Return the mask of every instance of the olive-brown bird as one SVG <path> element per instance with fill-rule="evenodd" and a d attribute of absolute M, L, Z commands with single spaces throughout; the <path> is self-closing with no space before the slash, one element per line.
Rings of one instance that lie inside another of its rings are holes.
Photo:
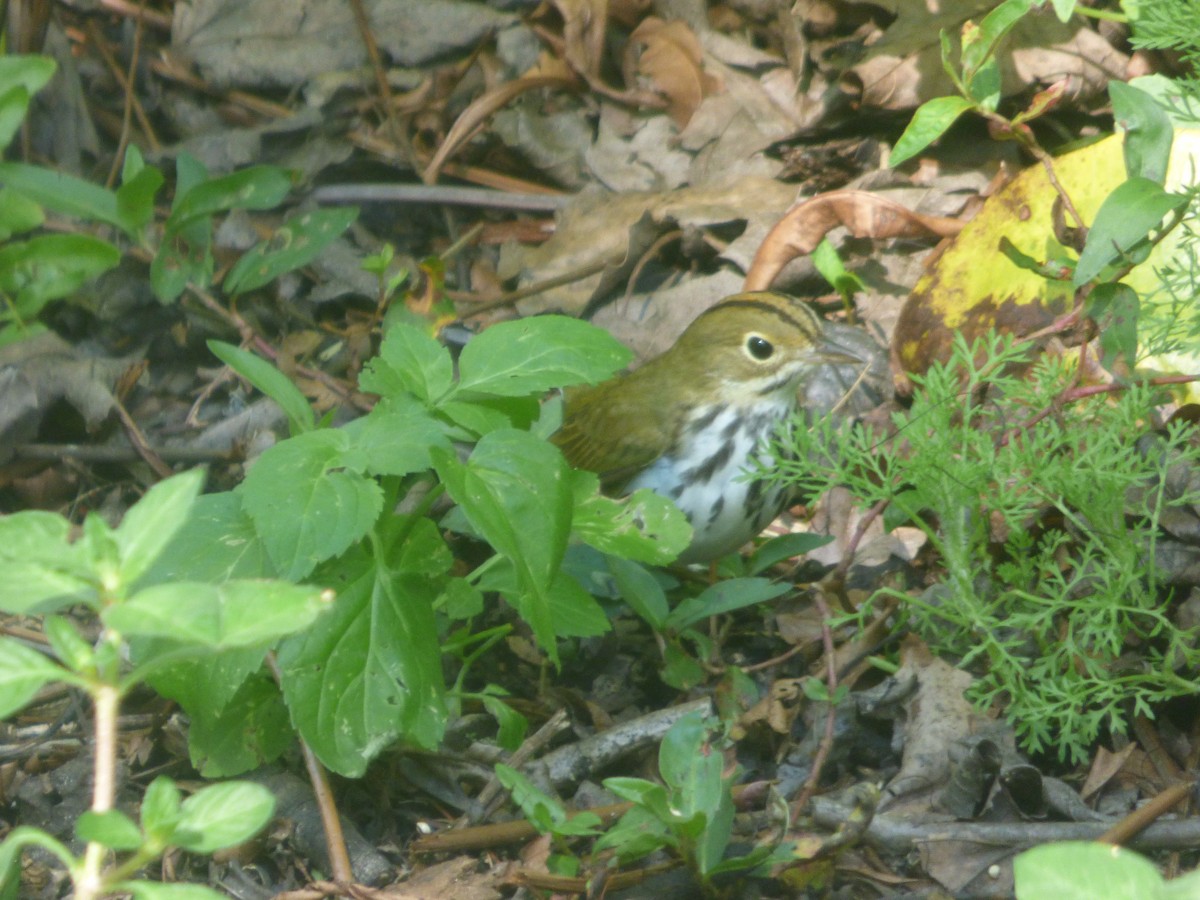
<path fill-rule="evenodd" d="M 749 292 L 731 296 L 702 313 L 667 351 L 635 370 L 596 385 L 566 391 L 563 424 L 553 439 L 573 466 L 598 473 L 606 491 L 620 496 L 645 487 L 673 500 L 690 521 L 695 535 L 680 562 L 709 561 L 734 551 L 758 534 L 780 513 L 788 497 L 783 486 L 747 478 L 758 462 L 771 466 L 770 443 L 781 423 L 789 421 L 797 406 L 797 390 L 807 370 L 822 363 L 848 360 L 825 342 L 821 321 L 804 303 L 774 292 Z"/>

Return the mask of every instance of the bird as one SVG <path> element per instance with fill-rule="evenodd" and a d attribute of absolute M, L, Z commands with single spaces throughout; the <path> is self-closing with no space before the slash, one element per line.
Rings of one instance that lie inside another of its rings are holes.
<path fill-rule="evenodd" d="M 684 564 L 710 562 L 737 550 L 759 534 L 784 508 L 790 496 L 786 486 L 747 474 L 774 465 L 772 441 L 798 408 L 797 392 L 807 372 L 824 363 L 848 362 L 847 355 L 826 340 L 821 320 L 805 303 L 778 292 L 758 291 L 733 294 L 701 313 L 669 349 L 637 368 L 592 386 L 571 387 L 564 394 L 562 426 L 551 438 L 572 466 L 598 474 L 604 492 L 621 497 L 645 487 L 673 501 L 692 524 L 693 539 L 677 561 Z"/>

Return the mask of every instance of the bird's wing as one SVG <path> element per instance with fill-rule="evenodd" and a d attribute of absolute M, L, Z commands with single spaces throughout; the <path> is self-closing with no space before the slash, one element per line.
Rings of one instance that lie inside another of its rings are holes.
<path fill-rule="evenodd" d="M 645 403 L 621 399 L 627 392 L 609 390 L 613 381 L 598 386 L 567 393 L 562 427 L 552 439 L 573 466 L 597 473 L 607 489 L 618 490 L 636 474 L 660 457 L 669 446 L 670 437 L 655 418 L 662 410 L 654 410 L 652 415 L 646 415 Z"/>

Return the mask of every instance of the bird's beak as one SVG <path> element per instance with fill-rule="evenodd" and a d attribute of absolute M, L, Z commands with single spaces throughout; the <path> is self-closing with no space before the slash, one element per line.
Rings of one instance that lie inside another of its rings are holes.
<path fill-rule="evenodd" d="M 820 364 L 837 365 L 861 365 L 870 362 L 853 349 L 840 344 L 826 335 L 822 339 L 815 349 L 815 361 Z"/>

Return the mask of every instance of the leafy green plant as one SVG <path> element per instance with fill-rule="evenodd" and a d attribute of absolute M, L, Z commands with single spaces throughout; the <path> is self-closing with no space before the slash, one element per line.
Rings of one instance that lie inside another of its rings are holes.
<path fill-rule="evenodd" d="M 442 652 L 449 649 L 467 660 L 497 637 L 472 635 L 471 623 L 483 610 L 483 592 L 496 591 L 517 610 L 550 660 L 556 660 L 560 638 L 598 634 L 610 627 L 606 613 L 561 564 L 570 540 L 647 563 L 668 563 L 691 539 L 686 521 L 667 501 L 647 491 L 620 502 L 600 496 L 595 475 L 570 471 L 558 450 L 540 436 L 554 427 L 545 420 L 537 399 L 554 385 L 603 378 L 626 361 L 628 353 L 607 334 L 577 320 L 551 316 L 495 325 L 472 340 L 454 365 L 448 350 L 415 325 L 395 324 L 360 379 L 360 387 L 380 396 L 372 412 L 340 429 L 319 428 L 298 390 L 269 365 L 237 348 L 213 342 L 213 351 L 287 410 L 293 435 L 262 454 L 236 491 L 199 498 L 195 513 L 164 554 L 158 572 L 165 578 L 213 579 L 270 576 L 331 586 L 339 596 L 329 616 L 277 646 L 280 692 L 255 674 L 262 661 L 236 650 L 156 673 L 151 684 L 192 714 L 192 757 L 206 774 L 231 774 L 279 753 L 279 746 L 224 740 L 231 731 L 264 718 L 289 719 L 326 766 L 345 774 L 359 774 L 374 755 L 396 739 L 431 747 L 439 741 L 452 703 L 443 680 Z M 453 573 L 454 558 L 433 512 L 445 494 L 457 503 L 440 525 L 485 540 L 495 553 L 467 575 Z M 502 714 L 503 700 L 495 688 L 474 695 L 501 717 L 511 743 L 521 720 Z M 189 550 L 196 544 L 212 548 L 201 559 Z"/>
<path fill-rule="evenodd" d="M 27 827 L 16 827 L 0 845 L 0 896 L 16 898 L 21 848 L 38 846 L 64 863 L 75 886 L 75 897 L 94 898 L 119 890 L 147 900 L 179 896 L 178 888 L 136 879 L 137 872 L 171 845 L 203 854 L 244 841 L 268 822 L 274 801 L 264 787 L 244 782 L 207 786 L 184 800 L 169 778 L 155 779 L 143 797 L 139 824 L 115 808 L 117 718 L 121 698 L 164 667 L 233 649 L 261 659 L 272 642 L 308 627 L 329 609 L 331 597 L 321 589 L 272 580 L 228 579 L 217 584 L 155 579 L 150 572 L 191 515 L 205 476 L 200 469 L 173 477 L 151 488 L 129 511 L 117 529 L 93 513 L 76 536 L 65 518 L 45 512 L 23 512 L 0 519 L 0 611 L 18 615 L 42 614 L 49 651 L 44 654 L 11 638 L 0 638 L 0 717 L 23 708 L 46 683 L 58 682 L 79 689 L 93 699 L 95 722 L 93 807 L 77 822 L 77 836 L 88 845 L 81 857 L 46 832 Z M 65 611 L 85 607 L 100 620 L 99 636 L 85 637 Z M 218 897 L 206 888 L 188 886 L 189 897 Z M 105 861 L 110 852 L 126 855 L 116 863 Z"/>
<path fill-rule="evenodd" d="M 600 833 L 601 820 L 595 813 L 584 811 L 573 816 L 568 814 L 562 804 L 540 790 L 522 773 L 506 765 L 498 764 L 495 769 L 498 780 L 507 789 L 524 816 L 540 834 L 547 834 L 552 837 L 557 853 L 551 854 L 547 864 L 550 871 L 556 874 L 573 877 L 578 874 L 580 866 L 578 857 L 568 851 L 567 842 L 576 838 L 593 836 Z"/>
<path fill-rule="evenodd" d="M 685 861 L 707 896 L 717 893 L 714 879 L 723 873 L 742 872 L 765 864 L 777 850 L 764 845 L 744 855 L 727 857 L 733 827 L 734 807 L 731 791 L 738 774 L 736 769 L 726 771 L 726 760 L 711 723 L 696 712 L 679 719 L 667 732 L 660 747 L 659 768 L 664 784 L 633 777 L 606 778 L 603 785 L 635 806 L 594 844 L 593 854 L 612 853 L 621 864 L 627 864 L 659 850 L 668 849 Z"/>
<path fill-rule="evenodd" d="M 1200 895 L 1200 872 L 1194 871 L 1169 881 L 1164 880 L 1154 865 L 1144 857 L 1127 849 L 1099 842 L 1063 842 L 1035 847 L 1018 855 L 1013 862 L 1016 897 L 1020 900 L 1089 900 L 1100 897 L 1110 900 L 1188 900 Z"/>
<path fill-rule="evenodd" d="M 1028 375 L 1020 373 L 1031 352 L 1008 338 L 993 337 L 969 346 L 960 336 L 948 365 L 936 365 L 922 377 L 911 408 L 892 417 L 898 440 L 885 448 L 872 433 L 822 420 L 809 429 L 797 428 L 781 478 L 813 490 L 843 484 L 866 506 L 888 504 L 887 524 L 913 524 L 924 532 L 945 571 L 944 583 L 916 599 L 886 587 L 877 594 L 903 597 L 906 621 L 933 646 L 980 672 L 972 697 L 981 705 L 1000 704 L 1028 750 L 1054 747 L 1062 757 L 1080 761 L 1102 728 L 1123 733 L 1131 714 L 1152 714 L 1152 703 L 1200 690 L 1200 655 L 1189 632 L 1173 624 L 1163 598 L 1169 595 L 1154 552 L 1162 521 L 1172 508 L 1198 501 L 1195 488 L 1178 489 L 1175 474 L 1200 463 L 1200 451 L 1180 423 L 1146 438 L 1145 411 L 1153 405 L 1152 388 L 1133 384 L 1115 397 L 1074 388 L 1072 366 L 1061 360 L 1041 358 Z M 1123 654 L 1135 644 L 1142 661 L 1131 667 Z"/>

